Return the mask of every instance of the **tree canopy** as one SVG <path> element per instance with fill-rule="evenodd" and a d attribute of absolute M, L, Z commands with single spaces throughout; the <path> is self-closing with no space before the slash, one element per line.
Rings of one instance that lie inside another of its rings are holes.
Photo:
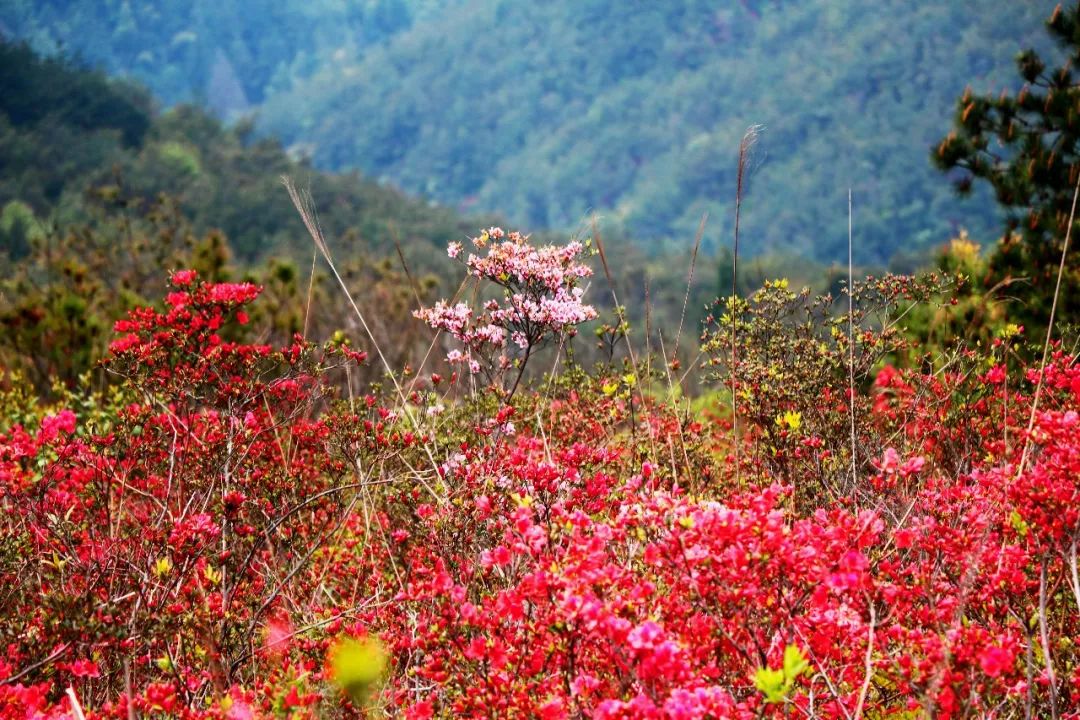
<path fill-rule="evenodd" d="M 1016 63 L 1023 84 L 1016 93 L 976 94 L 969 89 L 959 98 L 953 130 L 936 147 L 932 160 L 942 170 L 952 175 L 957 189 L 965 196 L 983 184 L 992 188 L 998 203 L 1007 209 L 1006 237 L 994 251 L 987 281 L 995 283 L 1024 279 L 1032 285 L 1019 312 L 1022 317 L 1044 320 L 1049 311 L 1077 184 L 1080 179 L 1080 76 L 1075 66 L 1080 60 L 1080 2 L 1067 7 L 1057 6 L 1045 24 L 1057 47 L 1055 53 L 1041 53 L 1029 48 L 1017 54 Z M 1067 317 L 1080 308 L 1080 264 L 1074 248 L 1067 259 L 1068 280 L 1062 284 L 1062 314 Z"/>

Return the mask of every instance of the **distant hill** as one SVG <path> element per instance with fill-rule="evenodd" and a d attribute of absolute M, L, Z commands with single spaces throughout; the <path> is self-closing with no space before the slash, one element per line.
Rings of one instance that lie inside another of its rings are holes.
<path fill-rule="evenodd" d="M 444 203 L 500 213 L 528 228 L 572 228 L 593 210 L 648 245 L 688 244 L 703 210 L 712 214 L 706 246 L 726 242 L 732 205 L 735 149 L 742 131 L 753 122 L 765 125 L 745 214 L 748 252 L 797 251 L 827 262 L 839 257 L 846 242 L 846 192 L 855 189 L 858 251 L 868 263 L 938 245 L 962 225 L 984 240 L 999 232 L 998 215 L 987 194 L 961 203 L 926 161 L 930 146 L 948 130 L 956 99 L 967 83 L 979 91 L 1015 85 L 1012 58 L 1024 46 L 1046 47 L 1042 24 L 1053 3 L 996 1 L 914 3 L 901 0 L 746 0 L 724 3 L 695 0 L 643 3 L 608 0 L 378 0 L 334 2 L 199 0 L 183 4 L 49 1 L 0 7 L 0 24 L 41 46 L 60 43 L 109 68 L 142 77 L 165 101 L 199 98 L 223 112 L 258 111 L 258 129 L 276 135 L 324 169 L 355 169 Z"/>
<path fill-rule="evenodd" d="M 193 267 L 206 279 L 249 279 L 267 288 L 262 314 L 254 318 L 250 331 L 261 340 L 282 345 L 302 330 L 321 340 L 341 329 L 357 341 L 364 335 L 352 324 L 343 294 L 329 284 L 321 265 L 309 276 L 314 247 L 280 180 L 286 174 L 310 192 L 344 280 L 359 304 L 374 309 L 373 330 L 398 368 L 430 339 L 410 313 L 418 303 L 430 303 L 435 291 L 454 292 L 461 275 L 446 253 L 447 242 L 465 238 L 494 221 L 490 218 L 468 217 L 366 179 L 355 173 L 324 173 L 290 157 L 277 141 L 256 136 L 249 122 L 226 126 L 201 108 L 183 104 L 159 112 L 146 89 L 61 58 L 42 58 L 25 45 L 0 42 L 0 381 L 14 382 L 6 372 L 15 369 L 40 392 L 52 392 L 54 380 L 71 383 L 96 368 L 112 338 L 113 322 L 134 307 L 165 293 L 170 271 Z"/>
<path fill-rule="evenodd" d="M 311 243 L 280 182 L 281 175 L 290 175 L 312 191 L 326 232 L 353 255 L 394 256 L 396 239 L 421 270 L 446 270 L 445 244 L 475 232 L 484 221 L 479 218 L 465 219 L 455 211 L 413 198 L 353 173 L 335 174 L 318 172 L 308 162 L 291 159 L 278 141 L 256 137 L 249 122 L 227 127 L 203 110 L 186 104 L 160 112 L 145 89 L 129 82 L 121 82 L 62 59 L 41 58 L 25 45 L 0 42 L 0 210 L 22 216 L 30 213 L 41 223 L 64 226 L 93 222 L 103 200 L 112 205 L 122 203 L 136 212 L 150 212 L 155 198 L 164 193 L 174 198 L 197 233 L 220 228 L 227 236 L 238 260 L 247 265 L 274 255 L 308 255 Z M 0 258 L 25 246 L 25 240 L 10 234 L 0 221 Z"/>
<path fill-rule="evenodd" d="M 726 239 L 734 188 L 734 152 L 744 128 L 755 122 L 765 126 L 745 216 L 748 250 L 799 250 L 825 261 L 840 257 L 846 240 L 846 191 L 855 186 L 860 254 L 881 262 L 897 251 L 940 243 L 961 224 L 986 237 L 998 228 L 987 196 L 962 205 L 926 161 L 930 146 L 947 131 L 955 100 L 968 82 L 981 90 L 1013 82 L 1012 58 L 1023 45 L 1042 40 L 1041 21 L 1049 5 L 987 1 L 938 3 L 826 1 L 731 3 L 721 11 L 714 2 L 633 3 L 587 0 L 540 3 L 511 0 L 482 0 L 449 7 L 438 23 L 417 24 L 377 51 L 326 68 L 291 91 L 269 99 L 261 124 L 289 141 L 310 147 L 317 165 L 332 167 L 355 166 L 441 200 L 497 210 L 530 225 L 571 227 L 592 209 L 623 223 L 639 238 L 689 240 L 703 210 L 712 211 L 711 237 Z"/>
<path fill-rule="evenodd" d="M 125 73 L 148 85 L 165 103 L 202 102 L 222 113 L 245 111 L 317 68 L 333 51 L 347 47 L 358 52 L 383 41 L 410 25 L 414 16 L 424 17 L 426 7 L 437 0 L 190 0 L 183 2 L 148 2 L 137 0 L 16 0 L 0 4 L 0 35 L 8 34 L 28 42 L 38 51 L 75 53 L 113 74 Z"/>

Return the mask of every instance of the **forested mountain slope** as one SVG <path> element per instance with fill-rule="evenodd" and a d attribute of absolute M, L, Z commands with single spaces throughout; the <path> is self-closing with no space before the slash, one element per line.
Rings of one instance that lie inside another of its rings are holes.
<path fill-rule="evenodd" d="M 228 127 L 195 106 L 183 105 L 159 113 L 145 88 L 87 71 L 67 61 L 41 58 L 24 45 L 0 43 L 0 271 L 6 254 L 20 255 L 27 245 L 26 228 L 35 224 L 64 227 L 94 222 L 102 208 L 127 207 L 135 215 L 147 213 L 161 194 L 170 196 L 198 233 L 220 228 L 228 238 L 238 260 L 250 264 L 275 254 L 310 253 L 310 242 L 280 183 L 281 175 L 290 175 L 312 191 L 327 233 L 350 255 L 393 255 L 395 239 L 405 246 L 406 253 L 428 271 L 446 266 L 432 248 L 473 231 L 481 219 L 465 220 L 453 211 L 411 198 L 355 174 L 318 173 L 309 163 L 292 160 L 276 140 L 257 138 L 249 122 Z"/>
<path fill-rule="evenodd" d="M 292 92 L 273 98 L 262 116 L 264 125 L 293 142 L 308 143 L 317 163 L 335 167 L 355 165 L 442 200 L 495 208 L 532 226 L 572 226 L 592 209 L 624 222 L 638 238 L 691 237 L 703 209 L 711 210 L 713 237 L 728 222 L 734 189 L 734 155 L 741 133 L 752 122 L 765 125 L 746 216 L 748 249 L 799 249 L 824 260 L 837 258 L 846 239 L 846 191 L 855 186 L 861 252 L 882 261 L 898 250 L 942 242 L 955 224 L 969 225 L 980 236 L 996 227 L 988 200 L 962 206 L 926 162 L 930 146 L 946 131 L 956 98 L 968 82 L 980 89 L 1012 83 L 1011 57 L 1025 44 L 1042 39 L 1041 18 L 1050 8 L 1034 3 L 813 2 L 718 4 L 690 0 L 666 3 L 560 2 L 548 3 L 484 0 L 448 10 L 441 24 L 421 24 L 355 63 L 332 65 Z"/>
<path fill-rule="evenodd" d="M 594 210 L 652 246 L 670 238 L 687 244 L 704 209 L 712 212 L 707 245 L 726 240 L 734 186 L 734 150 L 745 127 L 756 122 L 765 126 L 745 215 L 748 252 L 795 250 L 828 262 L 838 257 L 846 240 L 846 188 L 855 187 L 858 251 L 869 263 L 941 243 L 960 225 L 984 240 L 998 232 L 997 215 L 986 195 L 962 204 L 927 163 L 929 148 L 947 131 L 957 96 L 968 83 L 977 91 L 1015 86 L 1011 59 L 1022 47 L 1047 45 L 1041 24 L 1053 3 L 986 0 L 926 3 L 844 0 L 628 3 L 609 0 L 469 0 L 284 3 L 196 2 L 179 6 L 104 0 L 89 4 L 56 1 L 12 4 L 0 12 L 4 29 L 44 45 L 58 41 L 111 69 L 135 73 L 167 101 L 198 96 L 223 111 L 257 110 L 259 125 L 330 169 L 354 168 L 442 202 L 498 212 L 527 227 L 570 228 Z"/>
<path fill-rule="evenodd" d="M 287 88 L 295 78 L 309 74 L 341 47 L 360 52 L 411 25 L 414 15 L 421 17 L 442 0 L 377 0 L 373 1 L 301 0 L 193 0 L 177 3 L 124 0 L 8 0 L 0 5 L 0 33 L 29 41 L 39 52 L 72 51 L 112 73 L 126 73 L 146 84 L 167 103 L 203 101 L 224 114 L 248 110 L 276 91 Z"/>

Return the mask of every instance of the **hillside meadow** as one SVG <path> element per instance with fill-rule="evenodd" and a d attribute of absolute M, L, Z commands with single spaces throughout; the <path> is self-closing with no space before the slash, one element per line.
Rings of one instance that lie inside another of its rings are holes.
<path fill-rule="evenodd" d="M 166 64 L 158 92 L 171 104 L 206 79 L 220 98 L 262 103 L 276 123 L 307 111 L 321 118 L 310 157 L 267 135 L 257 119 L 224 122 L 203 106 L 159 104 L 147 88 L 17 42 L 0 45 L 0 720 L 228 720 L 338 718 L 607 720 L 1080 718 L 1080 340 L 1074 234 L 1079 183 L 1080 4 L 1052 11 L 1046 27 L 1071 59 L 1054 68 L 1033 51 L 1018 56 L 1019 90 L 958 94 L 952 131 L 920 118 L 941 186 L 922 188 L 909 155 L 880 169 L 880 193 L 911 200 L 882 215 L 865 189 L 836 182 L 805 222 L 828 238 L 817 259 L 775 253 L 793 215 L 817 196 L 781 184 L 755 205 L 776 174 L 757 173 L 756 129 L 687 139 L 716 169 L 642 150 L 674 175 L 629 171 L 578 149 L 575 134 L 626 130 L 573 104 L 595 90 L 596 110 L 676 76 L 665 92 L 700 86 L 718 67 L 708 55 L 750 46 L 760 57 L 801 28 L 832 37 L 847 26 L 825 3 L 743 2 L 726 14 L 694 2 L 648 13 L 613 14 L 606 3 L 395 2 L 279 4 L 260 21 L 295 21 L 289 32 L 233 37 L 234 3 L 173 5 L 14 3 L 0 18 L 40 41 L 79 27 L 110 44 L 114 66 Z M 896 41 L 882 46 L 886 12 L 855 33 L 887 68 L 982 54 L 1031 11 L 894 4 Z M 513 86 L 496 81 L 511 65 L 486 62 L 490 34 L 443 59 L 451 81 L 431 93 L 448 111 L 442 129 L 478 122 L 491 133 L 449 138 L 401 120 L 426 75 L 405 72 L 440 41 L 439 23 L 465 31 L 507 22 L 505 57 L 553 69 Z M 528 54 L 527 34 L 536 22 L 574 39 L 582 28 L 602 28 L 615 39 L 592 53 Z M 1005 231 L 995 244 L 951 226 L 947 182 L 998 202 L 974 230 Z M 545 139 L 500 136 L 529 105 L 502 101 L 514 90 L 553 110 Z M 384 181 L 318 169 L 347 164 L 358 147 L 427 200 L 407 195 Z M 326 80 L 339 65 L 382 80 L 339 107 Z M 687 45 L 626 46 L 683 21 L 700 31 Z M 555 154 L 577 148 L 581 161 L 629 184 L 604 190 Z M 463 196 L 537 223 L 533 234 L 491 214 L 459 214 Z M 366 103 L 388 105 L 370 124 L 351 136 L 335 124 Z M 838 111 L 879 98 L 837 75 Z M 532 91 L 580 60 L 584 87 Z M 776 166 L 797 186 L 820 154 Z M 570 202 L 539 192 L 570 173 Z M 586 206 L 615 211 L 615 223 L 593 215 L 567 228 Z M 242 74 L 223 65 L 226 52 L 252 56 Z M 856 155 L 840 136 L 814 152 Z M 460 188 L 423 162 L 470 175 Z M 527 155 L 490 156 L 470 142 L 487 143 Z M 649 112 L 672 109 L 661 92 Z M 491 94 L 461 91 L 467 79 Z"/>

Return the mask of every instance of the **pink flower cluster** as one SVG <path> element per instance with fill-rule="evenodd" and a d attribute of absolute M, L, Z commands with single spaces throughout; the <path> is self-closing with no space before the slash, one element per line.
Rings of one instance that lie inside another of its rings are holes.
<path fill-rule="evenodd" d="M 417 311 L 413 314 L 435 329 L 449 333 L 462 347 L 447 354 L 448 363 L 467 365 L 473 374 L 485 369 L 494 377 L 512 365 L 512 357 L 508 342 L 513 342 L 524 361 L 545 340 L 562 337 L 573 332 L 574 327 L 597 316 L 595 309 L 582 301 L 584 290 L 576 284 L 591 274 L 591 268 L 577 260 L 585 248 L 580 242 L 536 247 L 530 244 L 527 236 L 493 227 L 472 240 L 473 247 L 487 251 L 484 255 L 469 254 L 465 264 L 470 275 L 480 280 L 486 280 L 504 289 L 501 299 L 489 299 L 477 309 L 464 302 L 452 305 L 440 300 L 435 306 Z M 458 258 L 463 249 L 460 242 L 449 244 L 448 256 Z"/>

